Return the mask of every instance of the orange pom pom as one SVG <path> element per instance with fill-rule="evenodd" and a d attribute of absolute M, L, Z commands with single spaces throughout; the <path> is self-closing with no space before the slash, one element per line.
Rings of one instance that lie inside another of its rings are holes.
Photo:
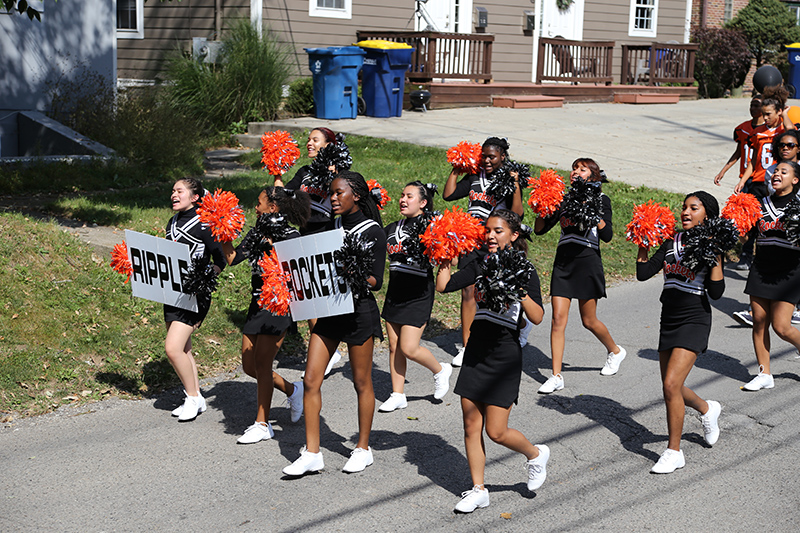
<path fill-rule="evenodd" d="M 230 242 L 236 239 L 240 233 L 245 223 L 245 215 L 235 194 L 218 189 L 212 194 L 206 194 L 197 208 L 197 212 L 201 222 L 209 226 L 216 241 L 221 242 Z"/>
<path fill-rule="evenodd" d="M 528 204 L 539 217 L 546 217 L 551 215 L 556 212 L 563 200 L 566 186 L 561 176 L 551 169 L 540 171 L 539 177 L 530 179 L 532 190 L 528 200 Z"/>
<path fill-rule="evenodd" d="M 367 185 L 371 193 L 374 194 L 377 200 L 379 209 L 383 209 L 391 199 L 386 191 L 377 180 L 371 179 L 367 181 Z"/>
<path fill-rule="evenodd" d="M 301 154 L 296 142 L 288 132 L 280 130 L 273 132 L 267 132 L 262 135 L 262 162 L 269 173 L 274 176 L 281 176 L 293 166 Z"/>
<path fill-rule="evenodd" d="M 120 244 L 114 245 L 111 253 L 112 259 L 110 265 L 115 271 L 128 276 L 124 283 L 128 283 L 133 272 L 132 266 L 128 256 L 128 250 L 126 242 L 124 241 Z"/>
<path fill-rule="evenodd" d="M 291 282 L 291 275 L 287 272 L 283 271 L 280 264 L 277 259 L 273 250 L 270 254 L 264 253 L 258 264 L 262 271 L 263 286 L 258 300 L 258 304 L 261 308 L 266 309 L 276 315 L 280 315 L 284 316 L 289 314 L 289 306 L 291 299 L 290 291 L 288 287 Z"/>
<path fill-rule="evenodd" d="M 666 240 L 674 235 L 675 229 L 675 217 L 671 210 L 667 207 L 649 200 L 646 204 L 634 205 L 632 221 L 626 227 L 626 239 L 641 247 L 653 247 L 658 246 Z"/>
<path fill-rule="evenodd" d="M 455 170 L 473 174 L 478 173 L 482 156 L 482 148 L 480 144 L 476 143 L 470 143 L 466 141 L 461 141 L 454 147 L 447 150 L 447 161 L 452 165 Z"/>
<path fill-rule="evenodd" d="M 466 213 L 458 206 L 454 206 L 451 211 L 446 210 L 443 214 L 434 218 L 425 231 L 420 237 L 420 241 L 425 245 L 425 253 L 433 265 L 448 262 L 477 248 L 484 239 L 485 229 L 479 220 Z"/>
<path fill-rule="evenodd" d="M 738 193 L 730 196 L 727 201 L 721 212 L 722 217 L 733 221 L 742 237 L 756 224 L 761 217 L 761 204 L 755 196 L 745 193 Z"/>

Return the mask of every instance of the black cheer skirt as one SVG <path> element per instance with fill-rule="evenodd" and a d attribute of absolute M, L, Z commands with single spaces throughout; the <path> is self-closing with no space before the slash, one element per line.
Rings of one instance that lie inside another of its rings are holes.
<path fill-rule="evenodd" d="M 346 314 L 321 318 L 317 321 L 312 333 L 334 340 L 354 345 L 363 345 L 370 337 L 376 337 L 383 341 L 380 316 L 375 297 L 371 294 L 356 302 L 354 312 Z"/>
<path fill-rule="evenodd" d="M 292 321 L 290 313 L 285 316 L 277 315 L 266 309 L 262 309 L 258 304 L 258 297 L 254 296 L 251 300 L 245 323 L 242 329 L 243 335 L 265 335 L 280 336 L 288 329 Z"/>
<path fill-rule="evenodd" d="M 166 323 L 174 321 L 180 322 L 194 327 L 195 326 L 199 327 L 209 312 L 211 302 L 211 298 L 205 299 L 197 298 L 198 308 L 198 312 L 195 312 L 181 308 L 164 304 L 164 319 Z"/>
<path fill-rule="evenodd" d="M 583 300 L 598 299 L 606 297 L 606 290 L 603 266 L 600 251 L 589 247 L 568 243 L 558 247 L 551 276 L 551 296 L 557 296 L 566 298 Z"/>
<path fill-rule="evenodd" d="M 429 321 L 434 301 L 435 294 L 433 276 L 430 272 L 426 277 L 400 272 L 391 272 L 383 310 L 381 316 L 388 322 L 401 325 L 409 325 L 415 327 L 422 327 Z"/>
<path fill-rule="evenodd" d="M 658 349 L 659 352 L 670 350 L 674 348 L 682 348 L 700 354 L 706 351 L 711 328 L 711 308 L 706 296 L 693 295 L 676 289 L 668 289 L 663 292 L 661 297 L 662 307 Z"/>
<path fill-rule="evenodd" d="M 794 304 L 800 303 L 800 251 L 774 246 L 761 246 L 757 244 L 756 255 L 750 270 L 744 292 L 748 295 L 772 300 L 788 302 Z"/>

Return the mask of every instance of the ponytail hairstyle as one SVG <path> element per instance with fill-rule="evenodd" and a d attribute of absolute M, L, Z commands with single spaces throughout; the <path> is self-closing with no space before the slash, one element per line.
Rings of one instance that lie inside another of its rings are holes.
<path fill-rule="evenodd" d="M 505 138 L 491 137 L 486 139 L 483 144 L 481 148 L 485 148 L 488 146 L 492 146 L 497 148 L 506 159 L 508 156 L 508 150 L 510 146 L 508 142 Z"/>
<path fill-rule="evenodd" d="M 518 238 L 510 244 L 515 249 L 523 252 L 527 255 L 528 249 L 527 240 L 530 236 L 532 230 L 529 226 L 522 224 L 521 218 L 517 214 L 510 210 L 506 209 L 498 209 L 491 212 L 487 219 L 495 217 L 504 220 L 512 233 L 519 233 Z"/>
<path fill-rule="evenodd" d="M 270 186 L 264 189 L 263 191 L 269 200 L 278 207 L 278 212 L 285 216 L 289 223 L 299 227 L 304 227 L 307 223 L 311 215 L 311 201 L 309 196 L 306 192 L 298 190 L 296 191 L 279 187 Z"/>
<path fill-rule="evenodd" d="M 336 178 L 340 178 L 347 181 L 353 192 L 358 198 L 356 203 L 366 216 L 383 226 L 379 208 L 377 201 L 371 193 L 364 177 L 359 173 L 348 170 L 337 173 Z"/>
<path fill-rule="evenodd" d="M 424 214 L 429 214 L 433 212 L 434 195 L 438 192 L 438 186 L 433 183 L 427 183 L 423 184 L 419 179 L 412 182 L 407 183 L 405 187 L 413 186 L 417 188 L 421 199 L 427 202 L 423 209 Z"/>
<path fill-rule="evenodd" d="M 763 92 L 762 103 L 762 108 L 766 106 L 773 106 L 778 113 L 785 108 L 786 102 L 789 96 L 788 90 L 782 85 L 777 85 L 775 86 L 766 87 Z"/>
<path fill-rule="evenodd" d="M 574 169 L 580 164 L 585 165 L 591 172 L 591 178 L 587 181 L 594 182 L 603 182 L 604 175 L 598 165 L 593 159 L 589 158 L 577 158 L 572 164 L 572 169 Z"/>
<path fill-rule="evenodd" d="M 323 134 L 324 138 L 327 143 L 337 143 L 336 135 L 331 129 L 324 127 L 315 127 L 310 131 L 318 131 Z"/>
<path fill-rule="evenodd" d="M 202 200 L 206 192 L 207 192 L 200 182 L 197 178 L 190 177 L 186 177 L 178 180 L 175 182 L 183 182 L 192 195 L 198 195 L 198 200 L 192 204 L 197 206 Z"/>

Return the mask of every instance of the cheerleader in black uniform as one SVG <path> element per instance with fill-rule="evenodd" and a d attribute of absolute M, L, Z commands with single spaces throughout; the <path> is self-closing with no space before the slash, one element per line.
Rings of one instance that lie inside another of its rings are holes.
<path fill-rule="evenodd" d="M 400 212 L 405 218 L 386 227 L 387 246 L 390 262 L 389 271 L 390 275 L 382 316 L 386 321 L 390 350 L 390 369 L 393 391 L 389 399 L 379 407 L 379 411 L 388 412 L 407 407 L 407 400 L 404 393 L 407 359 L 417 362 L 432 372 L 434 376 L 434 399 L 442 399 L 449 389 L 449 381 L 453 367 L 447 363 L 439 363 L 430 351 L 420 345 L 421 336 L 430 317 L 435 295 L 432 268 L 427 260 L 422 265 L 418 261 L 425 258 L 410 258 L 406 253 L 409 240 L 418 239 L 418 234 L 409 234 L 422 219 L 433 211 L 433 197 L 437 186 L 416 181 L 406 185 L 399 200 Z"/>
<path fill-rule="evenodd" d="M 197 367 L 192 353 L 191 335 L 201 324 L 210 309 L 211 298 L 197 297 L 198 313 L 164 304 L 164 315 L 167 332 L 165 342 L 165 350 L 169 360 L 182 382 L 186 396 L 184 404 L 171 412 L 181 421 L 193 420 L 200 413 L 206 411 L 206 403 L 200 391 Z M 198 179 L 186 178 L 176 182 L 173 187 L 171 196 L 172 208 L 176 213 L 167 224 L 165 238 L 189 245 L 190 256 L 212 256 L 215 268 L 218 274 L 225 266 L 225 259 L 220 245 L 214 240 L 210 230 L 200 222 L 196 207 L 205 192 Z"/>
<path fill-rule="evenodd" d="M 514 193 L 504 198 L 496 198 L 486 192 L 493 177 L 493 173 L 501 167 L 508 157 L 509 143 L 505 139 L 490 137 L 482 144 L 482 166 L 478 174 L 469 174 L 458 180 L 459 172 L 455 168 L 449 175 L 443 191 L 443 200 L 454 201 L 465 197 L 469 198 L 468 210 L 469 214 L 484 221 L 494 209 L 509 209 L 522 218 L 524 214 L 520 188 L 518 182 Z M 475 316 L 476 308 L 472 287 L 467 287 L 462 291 L 461 312 L 463 346 L 453 360 L 453 366 L 461 366 L 465 347 L 469 338 L 470 327 Z M 470 262 L 485 255 L 485 248 L 471 253 L 460 259 L 457 267 L 464 268 Z"/>
<path fill-rule="evenodd" d="M 512 404 L 517 403 L 522 369 L 522 350 L 518 342 L 523 312 L 532 323 L 539 324 L 544 315 L 538 276 L 533 269 L 527 288 L 527 295 L 502 313 L 491 311 L 481 294 L 476 294 L 478 309 L 466 349 L 463 364 L 454 390 L 461 398 L 465 436 L 465 445 L 473 486 L 471 490 L 465 492 L 454 510 L 467 513 L 489 505 L 489 494 L 484 485 L 485 455 L 483 428 L 491 440 L 527 457 L 528 490 L 537 490 L 546 479 L 546 466 L 550 453 L 549 447 L 542 444 L 534 446 L 520 431 L 507 427 Z M 486 222 L 486 243 L 490 254 L 509 246 L 526 252 L 527 246 L 521 234 L 521 222 L 519 217 L 509 210 L 501 209 L 493 212 Z M 451 276 L 449 265 L 442 265 L 437 273 L 436 288 L 438 292 L 450 292 L 473 285 L 481 275 L 481 261 L 474 261 Z"/>
<path fill-rule="evenodd" d="M 260 292 L 263 286 L 262 271 L 255 261 L 259 258 L 247 258 L 239 245 L 235 250 L 230 242 L 224 242 L 222 247 L 229 265 L 235 265 L 246 259 L 250 259 L 253 270 L 251 280 L 253 293 L 243 329 L 242 348 L 242 366 L 245 373 L 257 380 L 257 413 L 255 423 L 248 427 L 243 435 L 236 442 L 240 444 L 249 444 L 272 438 L 274 434 L 269 419 L 269 415 L 274 386 L 286 394 L 289 401 L 292 421 L 296 422 L 302 413 L 302 383 L 290 384 L 272 370 L 274 358 L 280 347 L 291 321 L 290 315 L 280 316 L 260 307 L 258 303 Z M 303 227 L 310 215 L 310 200 L 307 194 L 301 191 L 288 191 L 280 187 L 268 187 L 260 193 L 256 207 L 257 217 L 281 212 L 290 223 Z M 292 228 L 283 240 L 299 237 L 300 233 Z M 249 233 L 246 239 L 254 236 Z"/>
<path fill-rule="evenodd" d="M 349 314 L 319 318 L 311 335 L 304 379 L 304 397 L 306 444 L 301 451 L 301 457 L 283 470 L 284 475 L 295 476 L 321 470 L 324 466 L 320 445 L 321 386 L 325 368 L 340 341 L 347 343 L 354 384 L 358 399 L 359 436 L 357 444 L 342 471 L 350 473 L 362 471 L 374 462 L 369 440 L 375 407 L 375 399 L 372 381 L 373 337 L 382 338 L 380 315 L 374 296 L 370 293 L 354 301 L 355 311 Z M 386 253 L 386 237 L 382 227 L 378 206 L 363 177 L 358 173 L 346 171 L 340 173 L 331 184 L 331 199 L 332 213 L 337 216 L 330 228 L 343 228 L 346 234 L 356 234 L 373 243 L 373 262 L 364 269 L 372 273 L 366 278 L 371 291 L 378 291 L 382 284 Z"/>
<path fill-rule="evenodd" d="M 748 277 L 744 293 L 749 294 L 753 316 L 753 344 L 759 367 L 759 374 L 742 388 L 751 391 L 775 387 L 770 367 L 770 344 L 769 329 L 770 323 L 778 337 L 800 350 L 800 332 L 792 326 L 791 321 L 795 305 L 800 299 L 800 246 L 787 238 L 786 228 L 781 218 L 789 202 L 795 201 L 800 177 L 800 165 L 790 160 L 779 163 L 770 180 L 775 192 L 762 200 L 762 218 L 758 221 L 757 252 Z"/>
<path fill-rule="evenodd" d="M 648 261 L 648 248 L 640 247 L 637 259 L 637 279 L 642 282 L 664 269 L 664 287 L 660 299 L 662 306 L 658 351 L 663 392 L 667 413 L 668 447 L 650 471 L 654 473 L 670 473 L 686 464 L 680 447 L 686 404 L 700 413 L 706 444 L 713 445 L 719 437 L 718 417 L 721 411 L 720 403 L 711 400 L 705 401 L 684 384 L 699 354 L 706 350 L 711 327 L 711 310 L 708 298 L 717 300 L 724 293 L 723 260 L 718 256 L 716 265 L 712 268 L 702 265 L 696 273 L 681 263 L 684 248 L 683 233 L 678 233 L 675 238 L 665 241 L 654 255 Z M 719 208 L 715 198 L 703 190 L 687 195 L 683 203 L 681 221 L 684 231 L 719 216 Z"/>
<path fill-rule="evenodd" d="M 561 232 L 551 277 L 551 302 L 553 310 L 551 333 L 552 376 L 539 388 L 538 393 L 547 394 L 564 388 L 564 380 L 561 373 L 565 344 L 565 331 L 572 299 L 578 299 L 580 315 L 584 327 L 593 333 L 605 347 L 608 353 L 606 362 L 600 373 L 605 376 L 616 374 L 627 352 L 615 343 L 606 326 L 597 317 L 597 299 L 606 297 L 604 272 L 598 241 L 609 242 L 613 236 L 611 203 L 609 197 L 601 193 L 603 214 L 598 226 L 582 232 L 568 217 L 562 216 L 560 210 L 546 218 L 537 218 L 534 228 L 537 235 L 542 235 L 560 222 Z M 583 180 L 600 187 L 602 183 L 602 173 L 593 159 L 579 158 L 572 164 L 571 181 Z"/>

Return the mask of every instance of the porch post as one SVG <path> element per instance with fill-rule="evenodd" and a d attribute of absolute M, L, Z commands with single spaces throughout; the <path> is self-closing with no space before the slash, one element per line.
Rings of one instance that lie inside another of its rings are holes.
<path fill-rule="evenodd" d="M 541 4 L 542 0 L 535 0 L 534 5 L 534 26 L 533 33 L 532 56 L 531 80 L 533 83 L 537 83 L 537 79 L 539 55 L 539 39 L 541 24 L 540 14 L 541 12 Z"/>

